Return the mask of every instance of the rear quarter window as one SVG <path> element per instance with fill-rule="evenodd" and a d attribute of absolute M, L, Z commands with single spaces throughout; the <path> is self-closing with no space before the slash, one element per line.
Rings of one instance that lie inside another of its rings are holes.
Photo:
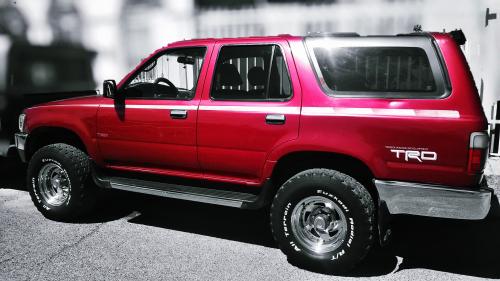
<path fill-rule="evenodd" d="M 319 82 L 325 92 L 329 95 L 351 97 L 409 98 L 424 99 L 441 98 L 447 96 L 449 92 L 443 78 L 444 70 L 441 65 L 438 57 L 430 38 L 421 36 L 416 38 L 406 37 L 356 38 L 309 38 L 305 40 Z"/>

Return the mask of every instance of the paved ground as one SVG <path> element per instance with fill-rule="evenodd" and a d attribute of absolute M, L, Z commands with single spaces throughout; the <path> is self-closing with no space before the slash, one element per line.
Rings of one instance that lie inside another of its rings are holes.
<path fill-rule="evenodd" d="M 365 278 L 381 280 L 466 280 L 485 278 L 500 279 L 500 218 L 493 216 L 483 222 L 467 222 L 398 216 L 394 224 L 394 237 L 393 244 L 377 254 L 372 254 L 366 262 L 348 276 L 340 277 L 324 275 L 304 270 L 291 265 L 275 246 L 268 228 L 267 214 L 256 212 L 142 196 L 131 196 L 127 193 L 109 192 L 105 197 L 109 204 L 106 208 L 101 208 L 90 220 L 79 223 L 60 223 L 47 220 L 37 212 L 24 188 L 23 177 L 19 167 L 12 166 L 0 172 L 0 280 L 80 280 L 85 279 L 108 280 L 342 280 Z"/>

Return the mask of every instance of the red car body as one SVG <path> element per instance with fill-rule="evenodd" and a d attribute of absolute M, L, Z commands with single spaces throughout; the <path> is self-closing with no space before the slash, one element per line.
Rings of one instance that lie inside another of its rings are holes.
<path fill-rule="evenodd" d="M 250 186 L 261 186 L 272 174 L 276 163 L 285 156 L 300 152 L 325 152 L 348 156 L 365 164 L 376 179 L 429 183 L 460 188 L 478 186 L 482 171 L 468 172 L 470 133 L 486 131 L 487 123 L 468 65 L 459 47 L 450 35 L 442 33 L 431 33 L 441 53 L 451 84 L 451 93 L 445 98 L 427 99 L 332 97 L 325 94 L 318 82 L 305 47 L 303 37 L 288 36 L 190 40 L 173 43 L 152 53 L 149 58 L 168 49 L 198 46 L 206 47 L 206 57 L 200 72 L 194 98 L 190 100 L 125 100 L 125 119 L 116 113 L 114 100 L 103 96 L 77 98 L 53 102 L 27 109 L 26 131 L 30 133 L 45 127 L 60 127 L 74 132 L 85 146 L 87 152 L 97 165 L 116 170 L 131 171 L 242 184 Z M 209 93 L 219 51 L 222 45 L 277 44 L 282 48 L 287 64 L 294 96 L 286 101 L 220 101 L 211 99 Z M 404 159 L 404 151 L 392 152 L 390 148 L 416 148 L 437 153 L 436 161 L 422 162 L 414 158 Z M 264 117 L 269 114 L 284 114 L 287 122 L 281 126 L 267 125 Z M 188 110 L 187 119 L 171 119 L 168 112 L 177 109 Z M 119 91 L 127 79 L 148 62 L 147 57 L 117 85 Z"/>
<path fill-rule="evenodd" d="M 20 132 L 14 136 L 21 158 L 29 161 L 27 176 L 31 198 L 40 212 L 49 218 L 64 220 L 76 218 L 91 209 L 96 196 L 95 187 L 107 188 L 244 209 L 255 209 L 269 206 L 271 230 L 282 251 L 292 260 L 300 260 L 306 265 L 341 272 L 349 269 L 365 257 L 376 236 L 383 245 L 390 235 L 390 215 L 405 214 L 455 219 L 479 220 L 486 218 L 491 206 L 492 190 L 485 186 L 483 171 L 489 145 L 486 120 L 472 75 L 460 47 L 466 40 L 461 30 L 448 33 L 418 33 L 394 36 L 363 36 L 348 34 L 299 37 L 287 35 L 264 37 L 189 40 L 173 43 L 153 53 L 117 84 L 110 79 L 103 82 L 103 96 L 75 98 L 43 104 L 27 109 L 19 118 Z"/>

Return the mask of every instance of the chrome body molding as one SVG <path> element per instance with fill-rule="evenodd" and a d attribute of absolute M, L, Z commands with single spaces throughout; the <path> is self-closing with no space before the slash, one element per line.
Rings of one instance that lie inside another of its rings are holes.
<path fill-rule="evenodd" d="M 379 196 L 379 204 L 385 205 L 390 214 L 405 214 L 454 219 L 479 220 L 485 218 L 490 210 L 492 190 L 486 187 L 482 187 L 475 189 L 455 188 L 444 186 L 406 182 L 374 180 Z"/>
<path fill-rule="evenodd" d="M 98 185 L 109 188 L 164 197 L 211 204 L 246 209 L 258 208 L 265 198 L 262 192 L 259 196 L 254 194 L 227 190 L 216 188 L 212 188 L 193 186 L 181 185 L 172 183 L 157 181 L 148 181 L 128 178 L 112 177 L 100 177 Z"/>
<path fill-rule="evenodd" d="M 26 133 L 15 133 L 15 145 L 18 151 L 20 158 L 22 162 L 26 162 L 25 147 L 26 141 L 28 137 L 28 134 Z"/>

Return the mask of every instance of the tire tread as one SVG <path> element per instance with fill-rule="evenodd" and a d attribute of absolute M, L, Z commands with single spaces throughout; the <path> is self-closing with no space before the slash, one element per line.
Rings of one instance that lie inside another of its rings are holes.
<path fill-rule="evenodd" d="M 356 262 L 352 263 L 350 268 L 344 268 L 340 271 L 347 271 L 351 269 L 367 256 L 375 239 L 374 235 L 375 221 L 375 205 L 371 195 L 367 189 L 359 182 L 350 176 L 335 170 L 320 168 L 315 168 L 302 171 L 289 179 L 279 188 L 271 205 L 270 219 L 271 227 L 271 232 L 276 242 L 280 240 L 272 225 L 273 221 L 273 211 L 278 201 L 277 198 L 281 198 L 288 189 L 293 187 L 296 181 L 302 180 L 304 178 L 325 177 L 340 181 L 350 192 L 352 192 L 359 201 L 363 209 L 368 227 L 367 231 L 369 232 L 368 239 L 366 242 L 366 246 Z M 278 243 L 279 248 L 286 254 L 283 243 Z"/>
<path fill-rule="evenodd" d="M 88 156 L 84 152 L 77 148 L 68 144 L 62 143 L 55 143 L 43 147 L 34 153 L 32 159 L 36 159 L 45 157 L 49 157 L 48 155 L 58 154 L 62 155 L 67 159 L 72 159 L 69 161 L 69 166 L 63 167 L 67 170 L 70 169 L 77 178 L 80 185 L 80 192 L 78 192 L 78 199 L 72 201 L 75 203 L 70 212 L 61 217 L 47 214 L 46 210 L 37 202 L 35 196 L 30 196 L 38 211 L 52 219 L 64 221 L 71 221 L 81 216 L 89 211 L 93 207 L 95 198 L 94 190 L 86 184 L 90 171 L 90 161 Z M 37 164 L 31 161 L 28 165 L 28 171 L 32 171 L 33 165 Z M 28 186 L 31 186 L 30 177 L 31 172 L 28 172 L 27 178 L 28 182 Z"/>

